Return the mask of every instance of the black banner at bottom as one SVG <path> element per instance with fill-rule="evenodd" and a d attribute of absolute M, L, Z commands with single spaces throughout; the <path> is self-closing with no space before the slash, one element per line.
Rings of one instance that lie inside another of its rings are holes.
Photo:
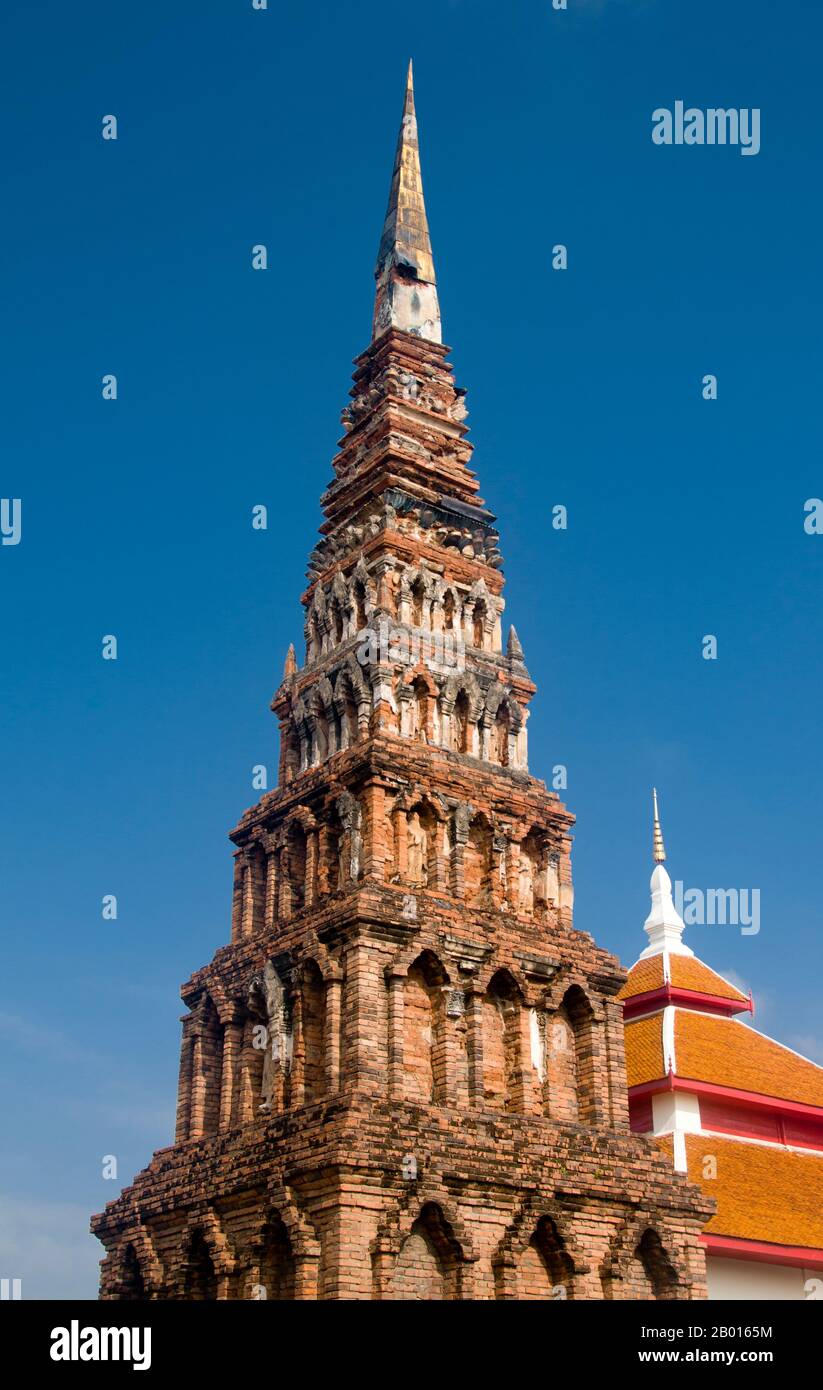
<path fill-rule="evenodd" d="M 449 1303 L 414 1312 L 408 1303 L 337 1304 L 225 1302 L 7 1302 L 0 1305 L 0 1322 L 6 1355 L 38 1376 L 95 1378 L 98 1374 L 159 1375 L 217 1372 L 223 1363 L 233 1365 L 235 1377 L 283 1361 L 301 1357 L 312 1379 L 326 1367 L 338 1377 L 344 1364 L 368 1382 L 385 1378 L 374 1358 L 377 1353 L 390 1357 L 392 1381 L 414 1373 L 415 1347 L 423 1355 L 429 1333 L 436 1339 L 425 1354 L 458 1355 L 463 1373 L 474 1360 L 490 1373 L 492 1355 L 516 1356 L 517 1365 L 573 1365 L 590 1373 L 615 1367 L 638 1375 L 675 1366 L 766 1367 L 783 1373 L 815 1363 L 823 1327 L 821 1310 L 813 1298 L 802 1302 L 647 1302 Z M 500 1341 L 516 1333 L 518 1342 Z"/>

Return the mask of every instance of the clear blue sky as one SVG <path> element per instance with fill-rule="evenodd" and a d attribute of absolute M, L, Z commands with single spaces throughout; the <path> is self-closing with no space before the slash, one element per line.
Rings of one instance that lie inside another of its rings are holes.
<path fill-rule="evenodd" d="M 763 0 L 571 0 L 564 14 L 544 0 L 419 0 L 413 5 L 272 2 L 262 13 L 243 0 L 23 5 L 3 8 L 6 321 L 0 495 L 23 498 L 23 543 L 0 549 L 3 707 L 2 889 L 0 1275 L 24 1277 L 24 1296 L 95 1295 L 98 1250 L 86 1222 L 172 1135 L 179 1038 L 179 984 L 228 938 L 231 876 L 228 830 L 252 801 L 251 766 L 276 763 L 276 723 L 268 708 L 289 641 L 301 639 L 300 595 L 355 356 L 368 342 L 376 257 L 409 56 L 414 55 L 423 168 L 446 338 L 467 397 L 483 494 L 500 519 L 509 607 L 539 689 L 530 726 L 533 773 L 568 764 L 568 805 L 579 816 L 574 857 L 577 923 L 630 964 L 642 947 L 650 865 L 649 787 L 659 785 L 671 873 L 691 886 L 761 889 L 761 934 L 694 926 L 687 936 L 699 955 L 754 989 L 761 1028 L 820 1059 L 822 538 L 803 534 L 803 502 L 821 494 L 820 5 L 814 0 L 778 7 Z M 651 143 L 651 111 L 675 103 L 761 108 L 762 150 L 754 159 L 729 148 L 658 148 Z M 269 532 L 251 531 L 250 508 L 269 504 Z M 250 247 L 268 244 L 270 270 L 250 270 Z M 569 271 L 551 271 L 551 246 L 569 246 Z M 569 507 L 568 532 L 550 529 L 553 504 Z M 118 402 L 100 399 L 105 372 L 119 377 Z M 119 1182 L 101 1179 L 102 1155 L 118 1156 Z M 99 656 L 104 633 L 120 640 L 116 664 Z M 119 897 L 118 921 L 101 920 L 104 893 Z M 101 140 L 101 118 L 118 116 L 119 141 Z M 718 375 L 718 401 L 701 399 L 703 374 Z M 719 638 L 719 661 L 701 658 L 705 633 Z"/>

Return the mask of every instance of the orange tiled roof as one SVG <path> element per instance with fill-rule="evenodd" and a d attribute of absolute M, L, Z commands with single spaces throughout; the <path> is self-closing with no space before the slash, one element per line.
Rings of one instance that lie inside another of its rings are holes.
<path fill-rule="evenodd" d="M 630 1087 L 665 1076 L 662 1042 L 662 1013 L 626 1023 L 625 1029 L 627 1080 Z"/>
<path fill-rule="evenodd" d="M 699 960 L 693 957 L 670 955 L 669 962 L 671 983 L 674 987 L 748 1003 L 747 996 Z"/>
<path fill-rule="evenodd" d="M 621 989 L 617 997 L 621 999 L 626 999 L 661 987 L 664 983 L 663 970 L 663 958 L 662 953 L 644 960 L 639 960 L 630 969 L 627 980 Z"/>
<path fill-rule="evenodd" d="M 675 1012 L 675 1073 L 680 1077 L 810 1105 L 823 1107 L 823 1069 L 736 1020 L 678 1008 Z M 632 1087 L 666 1076 L 662 1042 L 663 1009 L 652 1015 L 625 1023 L 625 1038 L 628 1085 Z"/>
<path fill-rule="evenodd" d="M 782 1099 L 823 1107 L 823 1069 L 735 1020 L 677 1008 L 675 1026 L 675 1071 L 678 1076 L 754 1092 Z M 636 1023 L 627 1025 L 627 1052 L 632 1045 L 629 1041 L 630 1029 L 640 1026 Z"/>
<path fill-rule="evenodd" d="M 686 1135 L 688 1177 L 717 1202 L 717 1210 L 705 1228 L 706 1234 L 823 1250 L 823 1155 L 802 1154 L 758 1144 L 719 1138 L 714 1135 Z M 672 1144 L 670 1135 L 657 1141 L 671 1155 Z M 715 1177 L 704 1176 L 713 1170 Z M 708 1163 L 714 1159 L 714 1170 Z"/>
<path fill-rule="evenodd" d="M 747 996 L 699 960 L 693 957 L 668 954 L 668 968 L 671 986 L 748 1004 Z M 656 956 L 637 961 L 630 971 L 626 982 L 617 997 L 624 1000 L 662 987 L 664 983 L 664 959 L 662 953 Z"/>

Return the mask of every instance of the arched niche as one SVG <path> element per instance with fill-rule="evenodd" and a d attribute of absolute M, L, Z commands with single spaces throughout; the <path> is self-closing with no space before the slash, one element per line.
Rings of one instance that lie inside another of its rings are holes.
<path fill-rule="evenodd" d="M 134 1243 L 128 1242 L 123 1253 L 120 1271 L 117 1296 L 120 1301 L 142 1301 L 147 1297 L 142 1268 Z"/>
<path fill-rule="evenodd" d="M 391 1299 L 407 1301 L 448 1301 L 461 1299 L 463 1265 L 461 1249 L 440 1207 L 434 1203 L 426 1203 L 401 1245 L 396 1261 L 391 1284 Z"/>
<path fill-rule="evenodd" d="M 309 960 L 303 966 L 301 986 L 304 1082 L 304 1099 L 307 1104 L 323 1098 L 326 1088 L 326 1061 L 325 1056 L 326 1036 L 326 1000 L 325 983 L 319 967 L 315 961 Z"/>
<path fill-rule="evenodd" d="M 407 1100 L 424 1105 L 444 1101 L 447 1086 L 443 994 L 446 976 L 441 964 L 431 952 L 425 950 L 411 965 L 406 976 L 403 993 L 403 1052 L 404 1092 Z"/>
<path fill-rule="evenodd" d="M 209 1245 L 202 1229 L 197 1228 L 192 1231 L 188 1241 L 184 1262 L 183 1282 L 184 1286 L 184 1298 L 188 1301 L 209 1301 L 218 1299 L 218 1283 L 215 1265 Z"/>
<path fill-rule="evenodd" d="M 555 1224 L 551 1217 L 545 1216 L 540 1218 L 520 1255 L 517 1268 L 518 1298 L 522 1300 L 548 1301 L 574 1298 L 574 1266 Z"/>
<path fill-rule="evenodd" d="M 463 874 L 465 901 L 469 906 L 488 908 L 492 903 L 492 884 L 493 830 L 489 821 L 482 813 L 478 813 L 469 823 L 466 842 L 463 854 Z"/>
<path fill-rule="evenodd" d="M 519 1085 L 522 1067 L 521 1056 L 521 1019 L 522 997 L 514 980 L 508 971 L 500 970 L 491 978 L 482 1002 L 483 1037 L 483 1089 L 484 1105 L 488 1108 L 509 1111 L 519 1110 Z"/>
<path fill-rule="evenodd" d="M 547 1018 L 545 1066 L 546 1070 L 545 1088 L 550 1116 L 557 1120 L 596 1124 L 598 1116 L 597 1078 L 598 1074 L 595 1051 L 597 1022 L 591 1003 L 579 985 L 573 985 L 565 992 L 559 1008 Z"/>

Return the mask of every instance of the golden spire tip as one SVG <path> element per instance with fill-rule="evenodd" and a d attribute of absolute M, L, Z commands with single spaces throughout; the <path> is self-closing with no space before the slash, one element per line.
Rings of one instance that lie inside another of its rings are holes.
<path fill-rule="evenodd" d="M 653 807 L 654 813 L 653 836 L 653 858 L 655 863 L 660 864 L 666 861 L 666 856 L 660 822 L 656 788 L 653 788 Z"/>

